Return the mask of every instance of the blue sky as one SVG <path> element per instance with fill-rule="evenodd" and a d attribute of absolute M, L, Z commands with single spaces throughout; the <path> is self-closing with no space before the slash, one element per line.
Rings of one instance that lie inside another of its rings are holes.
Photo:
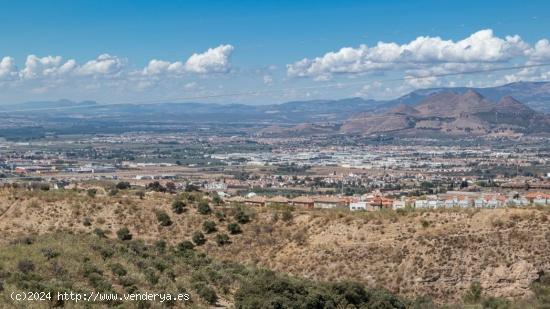
<path fill-rule="evenodd" d="M 545 40 L 550 38 L 550 1 L 213 1 L 58 1 L 4 1 L 0 20 L 0 103 L 67 98 L 75 100 L 93 99 L 103 102 L 174 101 L 182 100 L 250 103 L 259 104 L 299 99 L 332 98 L 359 96 L 374 98 L 394 97 L 416 88 L 459 85 L 486 86 L 520 80 L 546 80 L 549 75 L 548 68 L 542 68 L 442 78 L 437 77 L 391 83 L 386 81 L 393 78 L 453 73 L 506 66 L 550 62 L 550 48 Z M 247 95 L 212 98 L 208 96 L 241 92 Z"/>

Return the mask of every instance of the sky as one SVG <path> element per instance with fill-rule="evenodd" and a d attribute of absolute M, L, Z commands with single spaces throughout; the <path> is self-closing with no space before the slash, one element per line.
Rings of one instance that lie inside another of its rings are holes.
<path fill-rule="evenodd" d="M 503 71 L 490 71 L 496 68 L 550 64 L 550 1 L 451 1 L 445 0 L 387 1 L 267 1 L 199 1 L 81 0 L 3 1 L 0 22 L 0 104 L 65 99 L 78 101 L 93 100 L 103 103 L 204 102 L 263 104 L 299 100 L 359 97 L 379 99 L 394 98 L 418 88 L 462 86 L 487 87 L 523 80 L 550 80 L 550 65 Z M 480 70 L 485 72 L 473 74 L 453 74 Z"/>

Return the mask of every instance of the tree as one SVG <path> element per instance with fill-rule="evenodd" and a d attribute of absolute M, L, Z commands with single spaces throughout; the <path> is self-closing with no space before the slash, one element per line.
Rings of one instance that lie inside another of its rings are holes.
<path fill-rule="evenodd" d="M 173 212 L 177 214 L 181 214 L 186 211 L 186 203 L 180 200 L 175 200 L 172 204 L 172 208 Z"/>
<path fill-rule="evenodd" d="M 153 182 L 152 182 L 146 185 L 146 189 L 158 192 L 166 192 L 166 188 L 163 186 L 157 181 Z"/>
<path fill-rule="evenodd" d="M 192 241 L 196 244 L 195 245 L 199 246 L 203 245 L 206 241 L 206 239 L 203 233 L 199 231 L 198 231 L 194 233 L 192 237 Z"/>
<path fill-rule="evenodd" d="M 219 246 L 223 246 L 229 244 L 230 244 L 230 239 L 228 235 L 223 233 L 218 233 L 216 236 L 216 242 L 218 245 Z"/>
<path fill-rule="evenodd" d="M 232 234 L 238 234 L 242 233 L 242 231 L 240 225 L 237 223 L 229 223 L 227 227 L 228 231 Z"/>
<path fill-rule="evenodd" d="M 116 188 L 120 190 L 126 190 L 131 188 L 131 187 L 130 183 L 125 181 L 122 181 L 117 183 Z"/>
<path fill-rule="evenodd" d="M 133 235 L 132 235 L 127 227 L 122 227 L 116 232 L 118 239 L 123 241 L 130 240 L 132 239 Z"/>
<path fill-rule="evenodd" d="M 161 226 L 168 226 L 172 225 L 172 221 L 170 217 L 166 212 L 161 210 L 158 210 L 155 212 L 156 216 L 156 217 L 159 222 Z"/>
<path fill-rule="evenodd" d="M 217 224 L 213 221 L 204 221 L 202 227 L 203 231 L 208 234 L 215 232 L 217 230 L 216 225 Z"/>
<path fill-rule="evenodd" d="M 245 212 L 242 208 L 238 208 L 234 216 L 235 220 L 240 223 L 243 224 L 249 223 L 250 219 L 249 215 L 245 213 Z"/>
<path fill-rule="evenodd" d="M 177 188 L 176 190 L 176 184 L 175 186 L 174 182 L 167 182 L 166 185 L 165 185 L 168 192 L 172 193 L 176 192 Z"/>
<path fill-rule="evenodd" d="M 198 206 L 198 211 L 200 214 L 207 215 L 211 213 L 211 209 L 207 201 L 201 201 Z"/>

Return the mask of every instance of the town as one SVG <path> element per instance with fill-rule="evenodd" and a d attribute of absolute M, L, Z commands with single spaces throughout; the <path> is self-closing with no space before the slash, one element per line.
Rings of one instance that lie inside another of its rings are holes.
<path fill-rule="evenodd" d="M 465 140 L 446 143 L 427 139 L 407 139 L 372 142 L 350 139 L 336 144 L 334 137 L 320 136 L 315 139 L 291 138 L 277 138 L 243 134 L 234 136 L 195 134 L 143 134 L 129 133 L 124 135 L 51 137 L 34 141 L 0 141 L 0 181 L 6 185 L 20 183 L 56 189 L 74 186 L 85 188 L 101 182 L 109 183 L 126 182 L 132 186 L 145 189 L 153 183 L 179 191 L 194 189 L 213 193 L 228 203 L 242 203 L 255 206 L 284 205 L 306 209 L 347 209 L 351 211 L 414 208 L 418 209 L 523 207 L 550 204 L 550 150 L 544 137 L 525 137 L 520 141 L 500 140 L 484 143 L 474 140 Z"/>

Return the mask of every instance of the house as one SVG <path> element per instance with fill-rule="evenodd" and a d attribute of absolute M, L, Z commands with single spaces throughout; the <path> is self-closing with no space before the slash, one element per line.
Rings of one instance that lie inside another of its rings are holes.
<path fill-rule="evenodd" d="M 232 197 L 224 198 L 225 201 L 233 203 L 245 203 L 245 198 L 241 196 L 236 196 Z"/>
<path fill-rule="evenodd" d="M 290 200 L 290 204 L 293 206 L 306 209 L 310 209 L 314 208 L 314 201 L 310 197 L 304 196 L 300 196 Z"/>
<path fill-rule="evenodd" d="M 346 205 L 345 201 L 337 197 L 329 196 L 326 196 L 322 197 L 318 197 L 314 198 L 314 208 L 327 209 L 337 208 L 341 208 L 346 207 Z"/>
<path fill-rule="evenodd" d="M 283 196 L 277 196 L 267 199 L 266 201 L 268 205 L 289 205 L 289 199 Z"/>
<path fill-rule="evenodd" d="M 246 198 L 244 202 L 246 205 L 253 206 L 258 206 L 262 207 L 266 206 L 266 200 L 264 197 L 258 196 L 252 196 L 254 197 Z"/>
<path fill-rule="evenodd" d="M 400 199 L 402 200 L 394 200 L 392 206 L 392 207 L 394 210 L 401 209 L 405 208 L 406 204 L 404 199 Z"/>
<path fill-rule="evenodd" d="M 424 208 L 428 208 L 428 201 L 426 200 L 416 200 L 414 204 L 415 208 L 423 209 Z"/>
<path fill-rule="evenodd" d="M 536 205 L 545 205 L 550 204 L 550 194 L 548 194 L 541 192 L 532 192 L 525 194 L 525 196 L 524 197 L 532 203 Z"/>
<path fill-rule="evenodd" d="M 351 202 L 349 205 L 350 212 L 351 211 L 366 211 L 367 209 L 367 202 L 361 201 L 357 201 L 359 202 Z"/>

